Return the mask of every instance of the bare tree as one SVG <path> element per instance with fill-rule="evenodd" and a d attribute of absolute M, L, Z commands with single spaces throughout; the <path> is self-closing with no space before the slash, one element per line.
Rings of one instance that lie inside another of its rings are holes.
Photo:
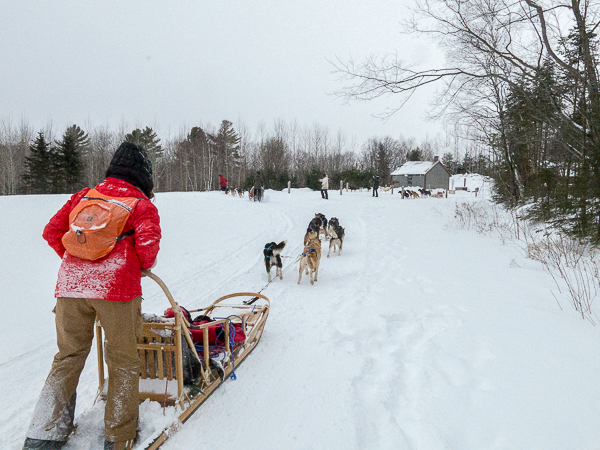
<path fill-rule="evenodd" d="M 368 100 L 387 95 L 399 95 L 400 103 L 386 112 L 392 114 L 402 107 L 415 90 L 427 85 L 440 82 L 443 89 L 434 116 L 452 112 L 476 125 L 488 142 L 494 141 L 509 169 L 511 190 L 516 201 L 520 198 L 522 187 L 519 171 L 507 137 L 506 98 L 508 89 L 520 89 L 524 82 L 535 82 L 546 59 L 551 59 L 564 76 L 578 81 L 589 92 L 585 103 L 590 106 L 583 113 L 583 127 L 564 109 L 559 110 L 561 126 L 567 128 L 566 134 L 582 129 L 594 148 L 599 149 L 600 97 L 592 37 L 599 24 L 600 3 L 587 0 L 496 0 L 416 0 L 411 20 L 404 23 L 406 31 L 419 36 L 433 38 L 446 55 L 445 63 L 435 67 L 415 68 L 395 56 L 368 59 L 361 63 L 336 61 L 335 65 L 342 79 L 351 82 L 338 92 L 343 98 Z M 583 61 L 583 70 L 561 58 L 559 49 L 564 38 L 562 29 L 576 29 L 579 37 L 578 43 Z M 565 149 L 575 159 L 585 158 L 584 143 L 578 146 L 565 144 Z"/>
<path fill-rule="evenodd" d="M 12 195 L 19 194 L 23 188 L 23 175 L 25 171 L 25 159 L 29 150 L 29 144 L 34 135 L 29 123 L 23 118 L 16 126 L 9 117 L 8 119 L 0 120 L 0 194 L 7 195 Z"/>

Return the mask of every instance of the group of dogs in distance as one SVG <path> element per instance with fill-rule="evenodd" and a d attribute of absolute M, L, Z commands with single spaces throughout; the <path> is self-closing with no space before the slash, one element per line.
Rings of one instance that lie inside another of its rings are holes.
<path fill-rule="evenodd" d="M 408 199 L 412 198 L 431 197 L 443 197 L 443 194 L 438 192 L 433 194 L 432 191 L 423 188 L 419 188 L 418 192 L 410 189 L 398 190 L 399 194 L 403 195 L 403 197 Z M 390 186 L 383 186 L 378 188 L 384 192 L 388 191 L 393 188 Z M 354 191 L 358 190 L 356 187 L 350 187 L 350 191 Z"/>
<path fill-rule="evenodd" d="M 406 190 L 399 192 L 403 194 L 403 198 L 419 198 L 422 196 L 424 197 L 431 196 L 431 192 L 432 191 L 420 188 L 418 189 L 418 193 L 415 191 L 406 189 Z M 420 192 L 421 196 L 419 195 Z"/>
<path fill-rule="evenodd" d="M 242 198 L 245 196 L 245 191 L 241 189 L 234 188 L 230 188 L 225 191 L 226 194 L 236 197 L 236 196 Z M 251 189 L 252 190 L 248 191 L 248 195 L 250 200 L 253 200 L 254 194 L 253 190 Z"/>
<path fill-rule="evenodd" d="M 236 197 L 236 196 L 242 198 L 244 197 L 244 191 L 241 189 L 233 188 L 229 188 L 224 192 L 227 194 Z"/>
<path fill-rule="evenodd" d="M 300 284 L 302 278 L 303 272 L 310 276 L 310 282 L 312 286 L 317 280 L 321 256 L 321 241 L 319 236 L 323 234 L 327 240 L 329 237 L 329 250 L 327 256 L 329 258 L 332 248 L 335 256 L 336 249 L 340 256 L 345 234 L 345 228 L 341 227 L 337 218 L 333 217 L 328 221 L 323 214 L 317 213 L 308 226 L 304 239 L 304 248 L 299 260 L 299 271 L 298 284 Z M 279 243 L 271 242 L 265 245 L 263 252 L 265 266 L 268 276 L 268 281 L 271 282 L 271 268 L 276 267 L 276 276 L 283 280 L 282 273 L 282 267 L 281 254 L 288 240 Z"/>

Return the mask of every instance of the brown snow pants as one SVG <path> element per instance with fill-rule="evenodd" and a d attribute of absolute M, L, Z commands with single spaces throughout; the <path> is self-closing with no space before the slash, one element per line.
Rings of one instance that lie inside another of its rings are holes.
<path fill-rule="evenodd" d="M 105 440 L 116 442 L 136 438 L 139 407 L 139 357 L 137 351 L 137 338 L 142 332 L 141 295 L 128 302 L 116 302 L 96 299 L 58 298 L 56 306 L 56 323 L 58 351 L 37 403 L 27 437 L 37 439 L 65 441 L 72 429 L 76 396 L 76 388 L 93 340 L 95 319 L 98 314 L 106 339 L 106 360 L 108 367 L 108 387 L 105 411 Z"/>

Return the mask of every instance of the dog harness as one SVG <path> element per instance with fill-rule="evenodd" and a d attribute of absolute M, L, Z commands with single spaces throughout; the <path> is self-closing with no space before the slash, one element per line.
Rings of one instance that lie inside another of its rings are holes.
<path fill-rule="evenodd" d="M 311 252 L 315 252 L 316 254 L 316 249 L 311 249 L 310 246 L 307 245 L 308 250 L 309 254 Z M 306 253 L 304 252 L 303 251 L 302 256 L 306 256 Z"/>
<path fill-rule="evenodd" d="M 271 244 L 267 244 L 263 252 L 266 259 L 269 260 L 273 257 L 272 250 L 273 246 Z M 272 254 L 267 254 L 269 252 Z"/>

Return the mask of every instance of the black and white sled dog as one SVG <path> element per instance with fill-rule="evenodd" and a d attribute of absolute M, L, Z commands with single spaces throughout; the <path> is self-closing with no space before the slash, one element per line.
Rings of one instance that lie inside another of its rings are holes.
<path fill-rule="evenodd" d="M 316 232 L 317 236 L 318 237 L 321 231 L 322 225 L 322 219 L 319 217 L 314 217 L 309 224 L 304 238 L 304 244 L 306 244 L 308 237 L 311 232 Z"/>
<path fill-rule="evenodd" d="M 320 221 L 319 230 L 319 234 L 324 234 L 327 239 L 328 233 L 328 220 L 327 220 L 325 215 L 321 213 L 316 213 L 315 215 L 315 219 L 319 219 Z"/>
<path fill-rule="evenodd" d="M 338 255 L 342 255 L 341 254 L 342 247 L 345 234 L 345 228 L 341 227 L 337 218 L 332 217 L 329 222 L 328 232 L 331 238 L 329 245 L 329 250 L 327 256 L 329 258 L 332 247 L 335 255 L 336 246 L 338 250 Z"/>
<path fill-rule="evenodd" d="M 271 267 L 276 266 L 276 278 L 278 275 L 281 280 L 282 278 L 282 263 L 280 255 L 287 242 L 287 240 L 278 243 L 273 242 L 266 244 L 263 251 L 266 270 L 268 274 L 268 281 L 271 282 L 271 272 L 270 274 Z"/>

